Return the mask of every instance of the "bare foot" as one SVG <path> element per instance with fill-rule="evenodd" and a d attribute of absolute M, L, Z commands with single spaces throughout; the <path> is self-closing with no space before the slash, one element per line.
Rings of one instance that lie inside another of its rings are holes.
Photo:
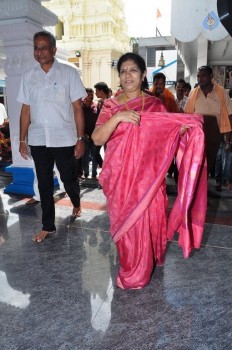
<path fill-rule="evenodd" d="M 49 237 L 49 235 L 52 235 L 50 234 L 55 233 L 55 229 L 54 231 L 47 231 L 41 230 L 37 235 L 32 238 L 33 241 L 39 243 L 40 243 L 45 239 Z"/>

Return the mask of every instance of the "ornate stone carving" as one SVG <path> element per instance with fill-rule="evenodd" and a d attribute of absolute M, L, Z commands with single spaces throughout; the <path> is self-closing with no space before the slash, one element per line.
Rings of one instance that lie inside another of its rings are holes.
<path fill-rule="evenodd" d="M 43 5 L 55 13 L 63 23 L 64 33 L 61 40 L 58 41 L 59 46 L 74 52 L 78 50 L 81 51 L 80 68 L 83 68 L 83 81 L 85 85 L 92 86 L 98 81 L 105 80 L 113 89 L 117 87 L 112 85 L 117 79 L 117 72 L 111 69 L 111 60 L 119 57 L 123 52 L 130 51 L 129 38 L 127 35 L 127 30 L 124 12 L 124 5 L 122 0 L 79 0 L 51 0 L 47 2 L 42 1 Z M 65 16 L 69 16 L 69 10 L 73 16 L 67 21 Z M 99 62 L 93 57 L 107 57 L 105 60 L 101 58 Z"/>
<path fill-rule="evenodd" d="M 12 23 L 15 23 L 16 20 L 22 22 L 26 20 L 24 19 L 34 20 L 38 23 L 45 25 L 55 25 L 57 21 L 57 16 L 39 3 L 38 1 L 32 0 L 0 0 L 0 20 L 2 20 L 2 23 L 9 23 L 9 19 L 12 20 Z"/>
<path fill-rule="evenodd" d="M 34 66 L 36 63 L 31 54 L 27 53 L 17 54 L 16 52 L 16 54 L 12 56 L 8 56 L 5 62 L 5 67 L 4 65 L 5 72 L 7 75 L 8 76 L 18 75 L 22 75 L 25 71 Z"/>

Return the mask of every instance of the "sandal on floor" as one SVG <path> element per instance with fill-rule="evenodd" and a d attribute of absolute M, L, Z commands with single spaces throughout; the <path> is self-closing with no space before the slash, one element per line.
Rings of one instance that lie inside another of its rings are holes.
<path fill-rule="evenodd" d="M 47 231 L 41 230 L 37 235 L 32 238 L 33 241 L 39 243 L 43 242 L 43 240 L 47 238 L 52 234 L 56 232 L 55 230 L 51 231 Z"/>
<path fill-rule="evenodd" d="M 72 217 L 77 218 L 75 217 L 80 217 L 81 215 L 81 208 L 79 207 L 74 207 L 72 213 Z"/>

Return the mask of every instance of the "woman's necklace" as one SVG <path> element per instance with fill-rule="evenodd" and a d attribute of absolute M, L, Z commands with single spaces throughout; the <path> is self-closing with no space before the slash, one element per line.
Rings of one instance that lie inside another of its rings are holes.
<path fill-rule="evenodd" d="M 143 112 L 145 103 L 145 96 L 143 91 L 141 91 L 142 103 L 142 107 L 140 112 Z M 125 93 L 123 93 L 124 102 L 127 110 L 129 110 L 127 111 L 132 110 L 128 107 L 127 102 L 129 100 Z"/>

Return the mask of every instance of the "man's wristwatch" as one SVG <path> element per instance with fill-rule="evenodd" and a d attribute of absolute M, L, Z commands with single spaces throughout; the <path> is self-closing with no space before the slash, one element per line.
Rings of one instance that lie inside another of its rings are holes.
<path fill-rule="evenodd" d="M 80 141 L 85 141 L 86 140 L 85 136 L 80 136 L 78 137 L 77 138 L 77 142 Z"/>

